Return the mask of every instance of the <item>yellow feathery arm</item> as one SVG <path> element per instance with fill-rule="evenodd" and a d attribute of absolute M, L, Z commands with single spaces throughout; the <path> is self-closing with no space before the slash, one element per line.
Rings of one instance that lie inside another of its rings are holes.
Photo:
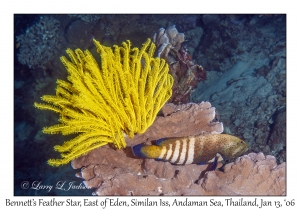
<path fill-rule="evenodd" d="M 43 104 L 35 102 L 34 105 L 36 108 L 43 110 L 49 110 L 59 113 L 61 112 L 61 109 L 52 105 L 47 104 Z"/>
<path fill-rule="evenodd" d="M 139 98 L 141 105 L 141 111 L 142 113 L 141 118 L 142 116 L 141 122 L 142 120 L 141 127 L 141 133 L 143 133 L 148 127 L 147 118 L 147 114 L 148 112 L 146 107 L 150 104 L 147 104 L 147 95 L 145 94 L 148 94 L 147 87 L 147 82 L 149 82 L 149 78 L 148 78 L 150 67 L 150 62 L 148 54 L 144 52 L 142 57 L 144 61 L 144 67 L 141 72 L 141 77 L 139 80 Z"/>
<path fill-rule="evenodd" d="M 114 112 L 118 114 L 118 118 L 123 120 L 124 122 L 120 122 L 120 126 L 123 127 L 125 123 L 125 124 L 130 126 L 130 121 L 124 110 L 121 108 L 122 106 L 121 100 L 116 98 L 116 94 L 114 92 L 112 84 L 108 93 L 108 91 L 104 91 L 104 94 L 99 95 L 101 94 L 97 91 L 100 90 L 98 89 L 105 90 L 105 87 L 101 80 L 102 79 L 98 79 L 101 81 L 98 83 L 93 82 L 93 78 L 92 80 L 91 76 L 86 75 L 84 78 L 84 82 L 85 81 L 88 88 L 91 92 L 92 93 L 91 97 L 94 97 L 95 95 L 95 99 L 98 98 L 102 102 L 106 101 L 110 106 L 107 106 L 112 108 L 110 112 L 112 112 L 112 117 Z M 112 70 L 114 69 L 110 69 L 110 72 L 114 71 Z M 110 82 L 112 79 L 113 78 L 109 78 Z M 114 100 L 113 101 L 113 96 L 116 99 Z M 102 97 L 103 95 L 103 99 Z"/>
<path fill-rule="evenodd" d="M 80 135 L 73 139 L 66 142 L 64 142 L 64 144 L 60 146 L 61 145 L 57 145 L 53 148 L 57 151 L 62 153 L 64 152 L 68 152 L 73 151 L 72 149 L 78 145 L 82 144 L 83 143 L 87 140 L 93 137 L 93 138 L 97 138 L 101 140 L 103 142 L 112 143 L 113 140 L 112 139 L 110 136 L 105 136 L 102 132 L 98 131 L 100 132 L 86 133 L 80 134 Z"/>
<path fill-rule="evenodd" d="M 64 158 L 67 158 L 71 156 L 80 156 L 86 153 L 92 149 L 95 144 L 97 145 L 101 144 L 104 145 L 112 142 L 113 141 L 109 138 L 104 136 L 95 136 L 97 137 L 92 137 L 87 139 L 74 147 L 72 149 L 70 152 L 63 153 L 60 155 Z"/>
<path fill-rule="evenodd" d="M 110 100 L 115 101 L 116 99 L 114 91 L 113 82 L 113 75 L 114 73 L 111 68 L 110 62 L 103 62 L 102 67 L 101 65 L 101 70 L 103 78 L 103 84 L 105 88 L 106 86 L 107 92 L 108 90 Z M 104 49 L 101 55 L 102 60 L 109 61 L 113 60 L 112 57 L 112 50 L 110 49 L 104 48 Z"/>
<path fill-rule="evenodd" d="M 77 66 L 78 64 L 78 60 L 77 56 L 74 51 L 69 48 L 66 50 L 66 52 L 68 55 L 71 61 L 70 63 L 74 64 L 74 66 Z M 65 57 L 63 55 L 61 59 Z"/>
<path fill-rule="evenodd" d="M 48 127 L 45 127 L 43 130 L 44 133 L 55 134 L 60 133 L 64 135 L 67 135 L 75 133 L 79 133 L 96 131 L 96 130 L 104 132 L 107 136 L 109 134 L 107 134 L 110 129 L 109 127 L 108 127 L 104 124 L 96 124 L 92 122 L 84 121 L 75 121 L 75 122 L 64 124 L 59 124 Z"/>
<path fill-rule="evenodd" d="M 65 99 L 70 101 L 72 97 L 72 95 L 69 91 L 64 88 L 60 87 L 62 86 L 57 86 L 56 89 L 56 96 L 60 97 L 65 98 Z"/>
<path fill-rule="evenodd" d="M 72 93 L 77 94 L 78 94 L 78 90 L 77 92 L 76 88 L 74 88 L 73 84 L 67 81 L 61 80 L 59 79 L 55 82 L 57 83 L 57 87 L 63 88 L 64 89 Z"/>
<path fill-rule="evenodd" d="M 91 77 L 89 77 L 89 78 L 84 78 L 84 81 L 87 82 L 87 79 L 90 81 L 95 81 L 93 84 L 97 90 L 97 91 L 101 91 L 101 94 L 103 98 L 107 100 L 109 98 L 111 98 L 110 91 L 112 89 L 111 87 L 112 85 L 108 83 L 110 80 L 110 78 L 105 78 L 107 77 L 109 73 L 108 73 L 107 69 L 103 70 L 100 70 L 95 60 L 91 54 L 88 50 L 86 50 L 84 59 L 86 64 L 85 63 L 85 68 L 90 72 Z M 103 60 L 109 59 L 109 58 L 106 52 L 105 53 L 101 47 L 101 57 L 104 56 Z M 106 62 L 103 62 L 102 67 L 102 69 L 104 65 L 105 69 L 107 65 Z M 106 73 L 101 73 L 101 71 L 105 72 Z M 95 79 L 91 79 L 92 76 Z"/>
<path fill-rule="evenodd" d="M 70 101 L 69 101 L 66 99 L 59 96 L 43 95 L 45 96 L 41 97 L 41 101 L 42 99 L 43 101 L 60 107 L 62 105 L 71 105 Z"/>
<path fill-rule="evenodd" d="M 80 152 L 75 154 L 73 153 L 72 153 L 67 156 L 68 155 L 64 155 L 62 159 L 49 159 L 48 162 L 49 165 L 58 167 L 58 166 L 67 164 L 72 160 L 79 157 L 96 148 L 103 146 L 107 144 L 107 142 L 98 142 L 98 143 L 91 146 L 88 149 L 86 148 Z M 82 145 L 81 147 L 77 149 L 84 149 L 84 147 Z"/>
<path fill-rule="evenodd" d="M 120 88 L 121 89 L 116 92 L 121 95 L 119 95 L 119 96 L 123 104 L 124 106 L 125 104 L 125 98 L 127 98 L 129 97 L 128 88 L 127 83 L 128 85 L 128 79 L 125 75 L 125 71 L 118 71 L 118 69 L 123 69 L 123 66 L 121 62 L 121 57 L 120 50 L 121 50 L 118 46 L 114 45 L 114 57 L 116 62 L 114 62 L 114 69 L 116 69 L 118 77 L 115 78 L 117 79 L 116 81 L 118 88 Z"/>
<path fill-rule="evenodd" d="M 148 52 L 149 58 L 152 58 L 155 52 L 156 46 L 152 41 L 149 48 L 149 54 Z"/>
<path fill-rule="evenodd" d="M 146 113 L 149 113 L 149 116 L 152 118 L 153 115 L 154 101 L 153 99 L 155 90 L 157 85 L 157 73 L 159 66 L 159 65 L 156 59 L 152 58 L 150 58 L 150 64 L 148 64 L 152 67 L 149 70 L 148 80 L 147 81 L 145 91 L 145 100 L 148 105 L 146 108 Z M 154 114 L 156 114 L 155 112 Z"/>
<path fill-rule="evenodd" d="M 134 86 L 134 69 L 130 60 L 132 60 L 136 57 L 138 53 L 138 49 L 136 48 L 135 48 L 131 51 L 130 51 L 131 44 L 129 40 L 127 40 L 127 43 L 125 42 L 122 43 L 123 48 L 120 48 L 123 56 L 121 58 L 122 61 L 124 74 L 127 80 L 122 82 L 127 82 L 128 92 L 132 106 L 132 109 L 135 110 L 134 104 L 135 105 L 139 102 L 134 98 L 132 98 L 132 94 L 134 93 L 136 86 Z M 130 53 L 131 52 L 133 53 L 131 56 Z M 137 118 L 138 117 L 135 117 L 135 121 Z"/>
<path fill-rule="evenodd" d="M 125 120 L 128 117 L 126 116 L 115 116 L 113 112 L 115 111 L 116 112 L 121 115 L 122 113 L 119 109 L 114 103 L 114 102 L 109 99 L 107 99 L 111 104 L 112 109 L 110 109 L 110 106 L 105 106 L 106 111 L 108 111 L 111 116 L 111 117 L 115 118 L 117 123 L 118 123 L 120 127 L 123 127 L 123 125 L 120 121 L 119 119 L 121 118 Z M 96 102 L 98 97 L 98 99 L 102 99 L 101 97 L 95 88 L 92 84 L 91 82 L 91 78 L 88 76 L 86 76 L 85 80 L 88 88 L 91 92 L 90 98 L 95 100 L 93 101 Z"/>
<path fill-rule="evenodd" d="M 140 49 L 136 48 L 131 49 L 131 41 L 123 42 L 121 47 L 114 45 L 113 49 L 102 45 L 94 39 L 94 43 L 100 56 L 101 60 L 99 64 L 88 50 L 82 51 L 79 49 L 74 50 L 66 49 L 69 59 L 64 56 L 61 57 L 61 61 L 67 70 L 68 74 L 67 81 L 61 80 L 57 80 L 56 94 L 53 96 L 45 96 L 41 98 L 47 104 L 33 103 L 36 108 L 51 110 L 59 114 L 59 124 L 44 128 L 42 132 L 51 134 L 58 133 L 65 135 L 78 133 L 78 136 L 66 142 L 62 145 L 55 145 L 55 150 L 61 153 L 61 159 L 51 159 L 47 162 L 53 166 L 57 166 L 68 163 L 73 159 L 78 157 L 98 147 L 111 143 L 117 148 L 122 148 L 126 147 L 125 134 L 131 138 L 137 133 L 143 133 L 153 122 L 158 111 L 171 96 L 172 90 L 173 79 L 168 73 L 168 67 L 165 61 L 159 58 L 153 58 L 155 50 L 155 45 L 149 38 Z"/>

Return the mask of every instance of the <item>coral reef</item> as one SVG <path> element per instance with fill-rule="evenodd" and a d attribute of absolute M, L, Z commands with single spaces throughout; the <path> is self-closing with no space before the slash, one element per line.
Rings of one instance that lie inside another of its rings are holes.
<path fill-rule="evenodd" d="M 266 155 L 275 155 L 278 164 L 285 161 L 287 155 L 286 148 L 288 144 L 291 148 L 294 141 L 286 143 L 286 48 L 286 14 L 266 15 L 251 14 L 229 15 L 209 14 L 211 15 L 193 14 L 174 15 L 168 14 L 145 14 L 139 15 L 107 14 L 86 16 L 82 18 L 59 14 L 47 14 L 47 16 L 59 21 L 58 38 L 61 46 L 55 57 L 49 62 L 39 61 L 43 66 L 39 67 L 23 65 L 18 60 L 18 55 L 22 47 L 20 42 L 16 42 L 16 48 L 14 52 L 14 175 L 14 196 L 42 195 L 90 195 L 92 190 L 77 190 L 63 191 L 54 189 L 50 192 L 43 190 L 23 190 L 20 184 L 24 181 L 43 180 L 43 183 L 55 183 L 60 179 L 82 181 L 72 176 L 74 170 L 67 165 L 58 168 L 50 167 L 47 163 L 49 157 L 59 158 L 59 153 L 49 148 L 69 140 L 71 136 L 55 135 L 43 135 L 41 127 L 57 124 L 57 114 L 53 112 L 42 112 L 32 106 L 33 102 L 40 100 L 40 96 L 46 94 L 55 95 L 56 78 L 66 80 L 67 72 L 59 59 L 59 55 L 64 55 L 66 47 L 73 48 L 89 49 L 93 55 L 97 55 L 93 42 L 93 37 L 106 46 L 120 45 L 126 39 L 134 40 L 133 47 L 140 47 L 143 42 L 161 27 L 167 28 L 175 24 L 178 32 L 184 32 L 185 40 L 182 44 L 186 47 L 189 55 L 207 71 L 207 80 L 199 82 L 198 87 L 191 95 L 191 101 L 196 103 L 204 100 L 209 101 L 220 111 L 216 116 L 224 124 L 225 132 L 241 137 L 250 145 L 250 151 L 257 153 L 262 152 Z M 45 15 L 36 14 L 14 14 L 14 35 L 24 34 Z M 160 173 L 167 173 L 171 177 L 179 171 L 164 170 L 163 166 L 156 161 L 148 162 L 150 171 L 156 170 Z M 168 137 L 167 132 L 159 131 L 157 125 L 157 129 L 152 130 L 152 134 L 137 141 L 140 143 L 161 138 L 155 131 Z M 187 125 L 180 124 L 181 128 L 177 128 L 181 132 L 186 129 L 193 133 L 192 129 L 198 129 L 191 123 Z M 41 45 L 41 41 L 31 46 L 34 53 Z M 27 55 L 36 61 L 39 57 L 31 57 L 29 50 Z M 245 62 L 249 64 L 247 70 L 243 68 Z M 161 127 L 166 128 L 161 117 Z M 235 75 L 226 74 L 229 70 Z M 132 145 L 130 139 L 126 143 Z M 153 164 L 159 164 L 157 168 Z M 179 185 L 183 182 L 177 181 Z"/>
<path fill-rule="evenodd" d="M 180 26 L 180 30 L 187 31 L 195 28 L 200 15 L 177 15 L 167 14 L 169 15 L 161 14 L 149 15 L 145 14 L 141 15 L 139 14 L 135 14 L 127 15 L 129 14 L 122 15 L 108 14 L 106 15 L 101 15 L 99 22 L 100 26 L 99 30 L 103 33 L 95 35 L 94 33 L 95 37 L 102 36 L 104 38 L 102 42 L 106 44 L 113 43 L 119 43 L 130 36 L 133 41 L 134 39 L 136 44 L 140 45 L 144 40 L 146 38 L 159 28 L 164 27 L 166 28 L 175 24 Z"/>
<path fill-rule="evenodd" d="M 223 110 L 220 114 L 220 118 L 226 128 L 225 132 L 229 134 L 233 134 L 241 137 L 248 142 L 251 151 L 256 153 L 261 152 L 265 154 L 274 155 L 281 162 L 285 162 L 285 143 L 286 139 L 285 134 L 286 130 L 284 126 L 275 126 L 277 114 L 281 110 L 285 110 L 286 102 L 286 70 L 285 15 L 267 17 L 256 15 L 246 16 L 248 15 L 204 15 L 202 18 L 204 25 L 204 34 L 199 47 L 201 50 L 194 53 L 195 59 L 201 62 L 207 71 L 207 80 L 200 83 L 191 95 L 191 102 L 198 102 L 207 100 L 214 104 L 218 110 Z M 284 117 L 280 117 L 280 121 L 281 125 L 285 125 L 285 121 Z"/>
<path fill-rule="evenodd" d="M 41 16 L 39 21 L 35 24 L 25 30 L 27 31 L 23 34 L 16 36 L 16 41 L 21 46 L 19 47 L 18 60 L 21 64 L 26 65 L 30 68 L 40 67 L 44 65 L 48 62 L 53 59 L 55 55 L 59 50 L 61 46 L 59 36 L 60 22 L 56 19 L 52 17 L 45 16 Z"/>
<path fill-rule="evenodd" d="M 204 177 L 199 183 L 204 190 L 206 195 L 286 195 L 286 164 L 285 162 L 278 165 L 276 163 L 276 159 L 274 156 L 266 155 L 266 156 L 262 153 L 250 153 L 241 157 L 237 158 L 235 162 L 227 164 L 224 168 L 224 172 L 220 171 L 208 172 Z"/>
<path fill-rule="evenodd" d="M 87 50 L 84 52 L 79 49 L 73 51 L 69 48 L 67 51 L 71 61 L 62 55 L 61 60 L 65 66 L 69 74 L 68 81 L 61 80 L 57 80 L 56 96 L 44 95 L 41 99 L 48 104 L 34 103 L 35 107 L 56 112 L 60 114 L 59 124 L 49 127 L 44 127 L 43 132 L 51 134 L 60 133 L 64 135 L 75 134 L 79 133 L 79 135 L 71 140 L 64 143 L 62 146 L 58 145 L 53 148 L 61 154 L 62 159 L 51 159 L 47 162 L 53 166 L 57 166 L 68 163 L 71 160 L 108 143 L 113 143 L 116 148 L 126 147 L 124 136 L 131 138 L 137 133 L 144 133 L 153 122 L 158 112 L 168 99 L 171 97 L 173 80 L 172 76 L 168 74 L 168 66 L 164 60 L 159 58 L 152 58 L 155 50 L 155 46 L 149 38 L 140 49 L 136 48 L 131 49 L 131 45 L 130 41 L 124 42 L 121 47 L 115 45 L 113 50 L 100 44 L 98 41 L 94 40 L 98 52 L 101 58 L 101 65 L 98 64 L 92 54 Z"/>
<path fill-rule="evenodd" d="M 216 113 L 215 108 L 211 106 L 210 102 L 202 102 L 198 104 L 194 103 L 190 103 L 181 105 L 176 105 L 169 103 L 163 106 L 161 115 L 157 116 L 154 122 L 148 129 L 145 133 L 135 135 L 133 139 L 126 139 L 127 145 L 130 146 L 142 143 L 148 143 L 149 141 L 156 140 L 162 138 L 167 138 L 188 136 L 192 136 L 204 134 L 219 134 L 223 132 L 223 126 L 222 122 L 218 122 L 216 118 Z"/>
<path fill-rule="evenodd" d="M 83 156 L 76 159 L 71 162 L 73 169 L 82 169 L 76 176 L 84 179 L 84 183 L 87 188 L 96 188 L 95 195 L 286 195 L 285 162 L 277 166 L 276 159 L 272 156 L 265 156 L 261 153 L 257 154 L 251 153 L 238 158 L 233 162 L 225 165 L 223 170 L 208 171 L 210 166 L 193 164 L 181 166 L 177 165 L 173 165 L 168 162 L 156 161 L 152 159 L 138 159 L 134 157 L 130 148 L 126 148 L 122 150 L 114 150 L 108 146 L 104 146 L 96 149 Z M 214 124 L 214 127 L 207 127 L 208 119 L 211 121 L 215 111 L 213 107 L 210 107 L 210 103 L 207 102 L 199 104 L 189 104 L 176 106 L 172 104 L 166 104 L 163 109 L 164 117 L 160 116 L 144 134 L 133 137 L 139 140 L 151 140 L 150 136 L 153 135 L 161 136 L 176 135 L 177 128 L 186 128 L 186 134 L 183 129 L 178 135 L 188 136 L 193 132 L 197 132 L 197 129 L 187 129 L 198 119 L 207 118 L 197 125 L 201 128 L 202 126 L 209 132 L 219 132 L 222 127 L 221 123 Z M 179 125 L 175 127 L 173 123 L 178 121 Z M 166 118 L 163 123 L 159 118 Z M 181 125 L 180 120 L 185 120 Z M 208 110 L 212 113 L 207 115 Z M 151 130 L 152 126 L 156 129 Z M 219 163 L 218 168 L 222 165 Z"/>
<path fill-rule="evenodd" d="M 77 173 L 76 176 L 84 179 L 84 183 L 87 188 L 96 188 L 95 195 L 286 195 L 285 163 L 277 165 L 274 156 L 265 156 L 261 153 L 251 153 L 238 158 L 235 162 L 225 165 L 224 172 L 219 170 L 207 172 L 207 165 L 194 165 L 196 164 L 181 166 L 173 165 L 168 162 L 162 162 L 149 159 L 144 160 L 131 158 L 130 150 L 126 149 L 122 150 L 113 150 L 106 146 L 93 150 L 88 154 L 72 161 L 72 167 L 75 169 L 81 168 L 81 172 Z"/>
<path fill-rule="evenodd" d="M 157 51 L 158 57 L 164 58 L 170 66 L 170 74 L 174 77 L 173 94 L 169 102 L 176 104 L 181 104 L 186 103 L 190 101 L 190 95 L 192 91 L 197 85 L 199 81 L 206 79 L 206 73 L 202 66 L 195 64 L 195 63 L 186 48 L 181 44 L 185 41 L 185 37 L 183 33 L 180 33 L 179 34 L 174 24 L 166 29 L 160 28 L 158 32 L 154 34 L 153 39 L 157 47 Z M 189 32 L 192 34 L 195 32 Z M 198 41 L 199 44 L 200 37 Z"/>
<path fill-rule="evenodd" d="M 114 150 L 107 146 L 105 146 L 94 150 L 83 156 L 72 161 L 72 168 L 82 168 L 82 172 L 78 175 L 86 179 L 85 184 L 88 187 L 95 187 L 101 185 L 101 193 L 99 190 L 99 194 L 120 194 L 117 192 L 112 192 L 116 189 L 111 189 L 112 182 L 108 180 L 114 177 L 118 174 L 121 176 L 123 181 L 117 179 L 115 180 L 120 183 L 121 189 L 125 183 L 122 182 L 126 180 L 134 179 L 142 181 L 144 184 L 148 184 L 148 179 L 156 180 L 156 176 L 161 177 L 167 176 L 168 178 L 173 177 L 176 169 L 172 165 L 152 160 L 146 160 L 134 158 L 130 148 L 127 148 L 123 150 Z M 223 125 L 219 122 L 212 122 L 215 118 L 215 108 L 208 102 L 203 102 L 199 104 L 188 104 L 175 106 L 174 104 L 166 104 L 162 109 L 162 116 L 158 116 L 150 128 L 143 134 L 135 135 L 133 139 L 131 140 L 126 139 L 128 146 L 144 142 L 148 142 L 155 139 L 166 137 L 184 136 L 195 135 L 206 133 L 221 133 L 223 130 Z M 124 188 L 124 192 L 120 193 L 125 195 L 129 193 L 127 189 L 137 190 L 138 186 L 134 184 L 136 182 L 127 182 L 128 188 Z M 144 174 L 144 170 L 149 171 L 154 170 L 157 172 L 145 177 L 141 176 L 137 176 L 137 174 Z M 158 186 L 150 184 L 149 187 L 153 189 L 153 193 L 159 192 Z M 134 192 L 135 195 L 143 195 L 146 191 L 142 188 L 139 192 Z M 96 170 L 99 176 L 95 177 L 94 171 Z M 116 182 L 114 186 L 119 186 Z M 198 167 L 204 169 L 206 166 L 204 167 Z M 160 168 L 156 170 L 157 166 Z"/>

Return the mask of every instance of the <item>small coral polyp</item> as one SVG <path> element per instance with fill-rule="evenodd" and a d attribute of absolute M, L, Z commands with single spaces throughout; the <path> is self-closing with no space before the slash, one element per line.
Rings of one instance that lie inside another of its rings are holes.
<path fill-rule="evenodd" d="M 98 147 L 111 143 L 117 148 L 122 148 L 126 147 L 124 136 L 132 137 L 137 133 L 143 133 L 154 121 L 158 112 L 161 108 L 172 95 L 173 78 L 169 73 L 169 67 L 165 60 L 160 58 L 154 58 L 155 45 L 149 38 L 140 49 L 131 47 L 130 41 L 123 42 L 121 47 L 114 45 L 114 49 L 101 45 L 98 41 L 93 40 L 101 59 L 100 66 L 88 50 L 83 51 L 79 49 L 74 50 L 68 49 L 66 51 L 70 58 L 70 61 L 62 55 L 61 60 L 68 72 L 68 81 L 61 80 L 57 80 L 56 95 L 44 95 L 41 99 L 47 104 L 41 103 L 34 103 L 34 106 L 40 109 L 51 110 L 59 114 L 59 124 L 44 128 L 42 132 L 50 134 L 60 133 L 64 135 L 75 134 L 79 134 L 78 136 L 66 142 L 62 145 L 57 145 L 53 148 L 61 154 L 61 159 L 49 159 L 47 163 L 53 166 L 58 166 L 69 163 L 73 159 L 78 157 Z"/>

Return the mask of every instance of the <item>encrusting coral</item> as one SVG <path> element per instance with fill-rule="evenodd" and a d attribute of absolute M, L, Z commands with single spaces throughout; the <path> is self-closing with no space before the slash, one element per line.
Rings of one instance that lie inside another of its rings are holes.
<path fill-rule="evenodd" d="M 53 148 L 61 154 L 62 159 L 52 159 L 48 160 L 48 164 L 55 166 L 69 163 L 73 159 L 78 157 L 98 147 L 111 143 L 117 148 L 122 148 L 126 147 L 125 136 L 132 138 L 137 133 L 143 133 L 153 122 L 158 112 L 172 94 L 173 77 L 168 73 L 169 68 L 164 59 L 154 58 L 155 45 L 149 38 L 140 49 L 131 47 L 130 41 L 123 42 L 121 47 L 114 45 L 114 51 L 109 47 L 105 47 L 95 40 L 94 43 L 101 58 L 100 66 L 88 50 L 82 51 L 79 48 L 74 51 L 67 49 L 67 53 L 72 61 L 70 61 L 62 55 L 61 60 L 68 72 L 68 81 L 57 80 L 56 96 L 46 95 L 40 98 L 48 104 L 35 103 L 34 106 L 40 109 L 51 110 L 60 114 L 59 124 L 44 128 L 42 132 L 50 134 L 62 133 L 64 135 L 80 133 L 78 136 L 66 142 L 62 145 L 57 145 Z"/>
<path fill-rule="evenodd" d="M 132 146 L 138 144 L 144 143 L 149 144 L 151 141 L 164 138 L 170 138 L 192 136 L 200 135 L 205 134 L 221 134 L 224 130 L 222 122 L 219 122 L 216 116 L 216 108 L 212 106 L 210 102 L 202 102 L 200 103 L 190 103 L 179 105 L 175 105 L 171 103 L 168 103 L 163 106 L 161 110 L 161 114 L 156 117 L 155 121 L 149 128 L 145 133 L 135 135 L 133 139 L 126 138 L 127 146 Z"/>
<path fill-rule="evenodd" d="M 233 162 L 226 164 L 222 170 L 206 171 L 211 166 L 194 164 L 184 165 L 175 165 L 168 162 L 158 161 L 151 159 L 139 159 L 133 156 L 130 148 L 119 150 L 113 150 L 107 146 L 96 149 L 76 159 L 72 160 L 71 164 L 74 169 L 82 169 L 75 175 L 84 179 L 83 182 L 87 188 L 96 188 L 94 195 L 190 195 L 286 195 L 286 165 L 284 162 L 277 166 L 276 159 L 272 156 L 253 153 L 239 157 Z M 224 130 L 221 122 L 212 122 L 215 117 L 215 108 L 208 102 L 203 102 L 198 104 L 192 103 L 182 105 L 166 104 L 162 109 L 163 116 L 158 116 L 154 123 L 145 133 L 136 135 L 132 140 L 128 141 L 128 145 L 144 142 L 148 144 L 153 140 L 170 136 L 186 136 L 195 135 L 201 133 L 220 133 Z M 221 162 L 217 168 L 222 165 Z"/>

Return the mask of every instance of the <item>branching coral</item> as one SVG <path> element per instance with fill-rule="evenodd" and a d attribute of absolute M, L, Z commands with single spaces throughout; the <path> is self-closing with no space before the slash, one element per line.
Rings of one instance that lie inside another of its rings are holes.
<path fill-rule="evenodd" d="M 56 96 L 45 95 L 41 99 L 48 104 L 35 103 L 34 106 L 40 109 L 52 110 L 60 114 L 59 124 L 49 127 L 44 127 L 43 132 L 51 134 L 60 133 L 64 135 L 80 133 L 79 135 L 71 140 L 66 142 L 62 146 L 58 145 L 53 148 L 61 153 L 62 159 L 51 159 L 47 162 L 53 166 L 57 166 L 68 163 L 73 159 L 96 148 L 110 143 L 114 144 L 116 148 L 121 148 L 127 146 L 123 136 L 127 136 L 131 138 L 137 133 L 143 133 L 153 122 L 159 110 L 172 95 L 173 77 L 168 74 L 169 68 L 164 59 L 154 58 L 155 45 L 148 39 L 143 45 L 141 49 L 135 48 L 131 49 L 131 41 L 123 42 L 121 47 L 115 45 L 113 50 L 109 47 L 102 46 L 98 41 L 94 40 L 97 50 L 101 58 L 100 66 L 88 50 L 82 51 L 79 48 L 74 51 L 70 49 L 66 51 L 72 61 L 70 61 L 62 55 L 61 60 L 68 72 L 68 81 L 57 80 Z"/>

